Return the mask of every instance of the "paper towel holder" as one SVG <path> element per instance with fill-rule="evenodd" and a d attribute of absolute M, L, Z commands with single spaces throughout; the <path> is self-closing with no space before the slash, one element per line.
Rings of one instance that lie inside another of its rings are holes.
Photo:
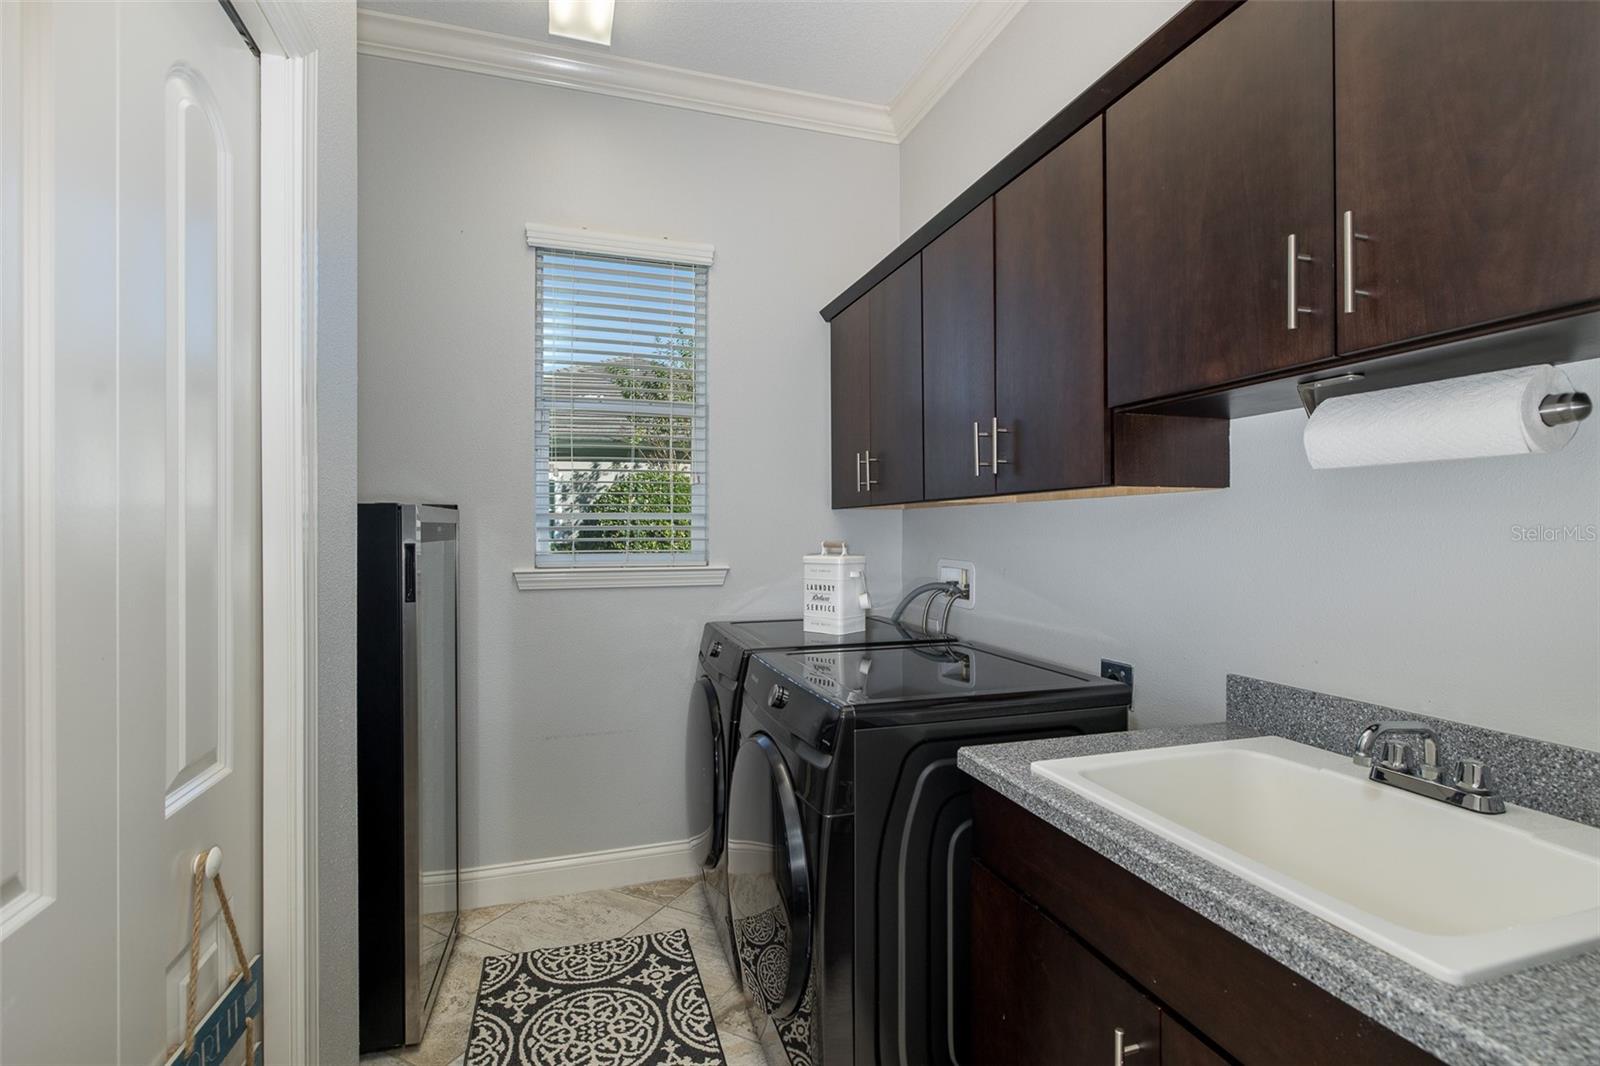
<path fill-rule="evenodd" d="M 1541 420 L 1549 426 L 1581 421 L 1589 417 L 1592 412 L 1592 403 L 1589 396 L 1581 391 L 1547 395 L 1542 401 L 1539 408 Z"/>
<path fill-rule="evenodd" d="M 1539 411 L 1541 420 L 1549 426 L 1582 421 L 1589 417 L 1593 408 L 1591 398 L 1584 392 L 1574 392 L 1545 395 L 1540 404 Z M 1333 377 L 1297 382 L 1297 391 L 1308 418 L 1312 415 L 1322 398 L 1318 390 L 1328 386 L 1349 384 L 1366 379 L 1361 372 L 1350 372 Z"/>
<path fill-rule="evenodd" d="M 1348 384 L 1364 380 L 1365 374 L 1358 372 L 1349 372 L 1333 377 L 1297 382 L 1297 391 L 1308 418 L 1312 415 L 1321 398 L 1318 390 L 1328 386 Z"/>

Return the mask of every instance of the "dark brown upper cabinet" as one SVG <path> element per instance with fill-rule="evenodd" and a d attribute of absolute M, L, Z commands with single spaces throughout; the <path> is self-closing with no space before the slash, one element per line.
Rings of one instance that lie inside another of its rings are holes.
<path fill-rule="evenodd" d="M 838 508 L 859 506 L 867 503 L 864 472 L 864 457 L 870 445 L 870 293 L 856 301 L 831 321 L 831 478 L 833 507 Z"/>
<path fill-rule="evenodd" d="M 1110 477 L 1104 360 L 1103 211 L 1101 122 L 1098 117 L 933 241 L 923 253 L 924 450 L 926 495 L 929 501 L 1064 490 L 1108 484 Z"/>
<path fill-rule="evenodd" d="M 1351 353 L 1560 310 L 1600 299 L 1600 3 L 1446 3 L 1362 2 L 1335 5 L 1335 82 L 1337 134 L 1337 222 L 1340 228 L 1339 352 Z"/>
<path fill-rule="evenodd" d="M 1328 359 L 1334 355 L 1333 5 L 1327 2 L 1273 3 L 1254 0 L 1239 7 L 1116 102 L 1106 113 L 1106 260 L 1109 402 L 1115 408 L 1230 383 Z M 1412 64 L 1403 61 L 1383 78 L 1406 80 Z M 1434 47 L 1419 37 L 1406 43 L 1417 50 Z M 1440 5 L 1418 5 L 1421 19 Z"/>
<path fill-rule="evenodd" d="M 990 436 L 995 418 L 995 259 L 994 200 L 985 201 L 933 242 L 922 253 L 924 476 L 927 498 L 935 500 L 991 495 L 996 485 Z"/>
<path fill-rule="evenodd" d="M 912 503 L 923 499 L 923 464 L 921 274 L 920 257 L 908 262 L 834 318 L 831 325 L 831 481 L 834 508 Z"/>
<path fill-rule="evenodd" d="M 998 493 L 1018 494 L 1106 485 L 1111 479 L 1106 380 L 1104 258 L 1103 120 L 1097 117 L 997 193 L 994 202 L 994 368 L 995 422 L 996 438 L 990 438 Z"/>
<path fill-rule="evenodd" d="M 870 292 L 870 442 L 864 465 L 866 503 L 874 505 L 914 502 L 923 499 L 922 322 L 921 259 L 919 255 L 895 271 Z"/>

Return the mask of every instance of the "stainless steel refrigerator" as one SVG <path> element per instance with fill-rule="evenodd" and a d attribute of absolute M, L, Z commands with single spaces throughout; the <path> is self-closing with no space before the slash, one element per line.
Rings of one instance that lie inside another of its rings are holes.
<path fill-rule="evenodd" d="M 358 507 L 358 737 L 360 1045 L 363 1052 L 420 1042 L 458 930 L 457 625 L 458 510 L 453 506 L 374 502 Z"/>

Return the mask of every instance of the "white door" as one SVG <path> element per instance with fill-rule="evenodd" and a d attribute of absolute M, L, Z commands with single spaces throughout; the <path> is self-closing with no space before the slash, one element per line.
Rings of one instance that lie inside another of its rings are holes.
<path fill-rule="evenodd" d="M 258 63 L 216 2 L 15 4 L 0 2 L 0 91 L 4 321 L 0 351 L 0 849 L 0 1063 L 157 1063 L 181 1037 L 188 976 L 192 858 L 213 843 L 224 848 L 223 876 L 248 953 L 260 950 L 261 708 L 258 272 Z M 232 974 L 234 953 L 208 885 L 197 996 L 202 1014 Z"/>

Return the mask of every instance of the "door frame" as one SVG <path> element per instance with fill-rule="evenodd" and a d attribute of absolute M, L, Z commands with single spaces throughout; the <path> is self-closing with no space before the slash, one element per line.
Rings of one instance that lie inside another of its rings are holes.
<path fill-rule="evenodd" d="M 237 11 L 260 51 L 261 454 L 262 468 L 262 941 L 264 994 L 271 1007 L 265 1012 L 264 1045 L 281 1062 L 314 1062 L 319 1056 L 317 825 L 317 577 L 316 327 L 318 42 L 304 14 L 293 0 L 234 0 Z"/>

